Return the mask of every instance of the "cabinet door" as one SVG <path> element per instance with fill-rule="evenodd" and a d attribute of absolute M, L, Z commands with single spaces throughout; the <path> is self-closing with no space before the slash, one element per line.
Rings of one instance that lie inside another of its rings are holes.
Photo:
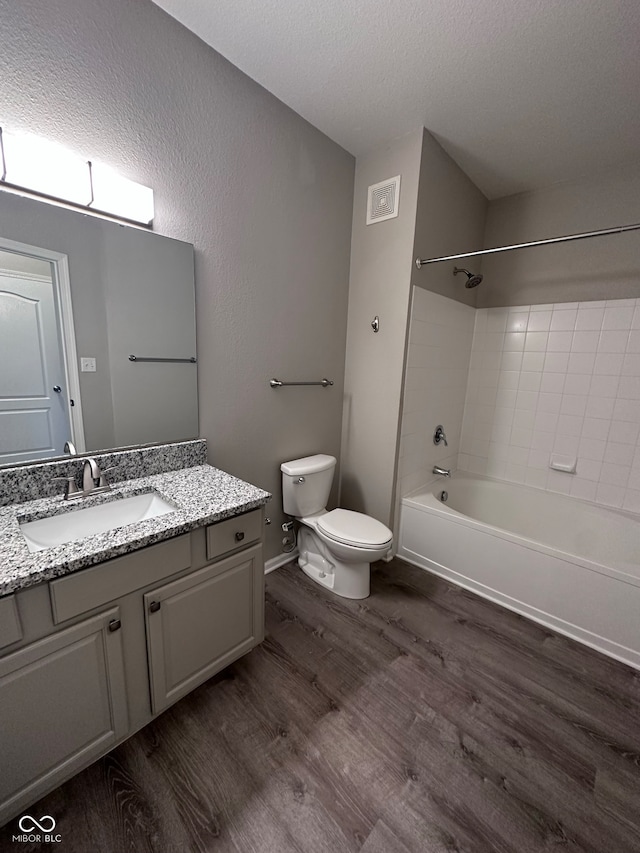
<path fill-rule="evenodd" d="M 127 732 L 128 722 L 118 607 L 30 645 L 0 660 L 0 825 L 106 751 Z"/>
<path fill-rule="evenodd" d="M 147 636 L 147 647 L 151 686 L 152 711 L 157 714 L 263 640 L 264 578 L 261 546 L 256 546 L 144 595 Z"/>

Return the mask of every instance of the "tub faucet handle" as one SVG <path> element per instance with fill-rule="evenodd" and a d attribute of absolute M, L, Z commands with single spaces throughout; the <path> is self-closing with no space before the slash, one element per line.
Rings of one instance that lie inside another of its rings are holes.
<path fill-rule="evenodd" d="M 433 444 L 438 445 L 442 442 L 446 448 L 448 445 L 447 439 L 442 425 L 438 425 L 435 430 L 433 438 Z"/>

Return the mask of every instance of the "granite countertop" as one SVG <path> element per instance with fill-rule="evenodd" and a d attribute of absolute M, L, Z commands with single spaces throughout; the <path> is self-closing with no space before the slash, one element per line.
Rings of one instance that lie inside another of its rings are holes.
<path fill-rule="evenodd" d="M 66 502 L 60 497 L 39 499 L 0 508 L 0 596 L 76 571 L 190 531 L 194 529 L 265 505 L 271 497 L 269 493 L 208 465 L 199 466 L 119 482 L 108 492 L 74 502 Z M 116 499 L 154 491 L 178 508 L 174 512 L 131 524 L 66 544 L 31 553 L 18 527 L 19 521 L 31 520 L 81 509 Z"/>

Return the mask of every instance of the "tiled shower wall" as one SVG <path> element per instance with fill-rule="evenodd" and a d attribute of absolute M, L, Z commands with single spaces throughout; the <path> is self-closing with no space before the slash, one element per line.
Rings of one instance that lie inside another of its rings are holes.
<path fill-rule="evenodd" d="M 432 469 L 434 464 L 455 469 L 457 463 L 474 326 L 475 308 L 414 286 L 403 404 L 398 483 L 398 496 L 405 495 L 433 478 Z M 433 435 L 437 424 L 444 424 L 449 447 L 433 445 Z"/>
<path fill-rule="evenodd" d="M 626 299 L 600 302 L 568 303 L 477 310 L 458 468 L 571 495 L 599 503 L 640 513 L 640 300 Z M 577 471 L 574 475 L 549 469 L 552 453 L 577 458 Z"/>

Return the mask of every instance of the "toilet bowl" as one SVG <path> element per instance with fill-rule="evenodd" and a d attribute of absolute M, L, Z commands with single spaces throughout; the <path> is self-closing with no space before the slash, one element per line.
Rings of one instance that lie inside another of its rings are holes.
<path fill-rule="evenodd" d="M 323 454 L 317 454 L 281 464 L 283 487 L 283 507 L 286 514 L 294 516 L 302 526 L 298 533 L 299 567 L 313 580 L 340 596 L 353 599 L 367 598 L 370 591 L 370 563 L 386 556 L 392 547 L 392 533 L 384 524 L 365 514 L 343 509 L 326 510 L 336 463 L 335 457 Z"/>

